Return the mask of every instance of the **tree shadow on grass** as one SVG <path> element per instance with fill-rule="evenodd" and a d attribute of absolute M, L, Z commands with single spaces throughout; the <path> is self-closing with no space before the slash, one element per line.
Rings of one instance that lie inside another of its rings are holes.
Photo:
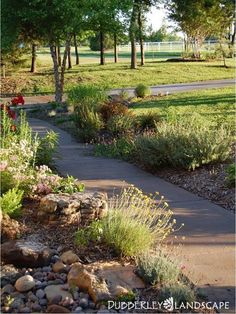
<path fill-rule="evenodd" d="M 177 107 L 181 106 L 182 107 L 193 105 L 191 106 L 203 106 L 201 105 L 214 106 L 220 104 L 227 104 L 229 105 L 234 104 L 235 99 L 233 93 L 232 94 L 228 93 L 223 96 L 218 95 L 205 97 L 207 96 L 197 96 L 199 95 L 189 96 L 183 97 L 179 99 L 169 99 L 168 96 L 164 99 L 157 100 L 153 100 L 141 101 L 137 103 L 132 107 L 135 109 L 152 109 L 165 108 L 169 106 Z"/>

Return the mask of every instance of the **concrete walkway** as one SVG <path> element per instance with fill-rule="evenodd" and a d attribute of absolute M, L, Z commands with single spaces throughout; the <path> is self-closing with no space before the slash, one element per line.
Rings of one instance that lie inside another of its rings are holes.
<path fill-rule="evenodd" d="M 75 176 L 85 183 L 86 189 L 105 191 L 111 194 L 114 189 L 119 189 L 127 183 L 135 185 L 147 193 L 153 193 L 157 191 L 164 195 L 173 211 L 178 224 L 184 223 L 185 225 L 178 233 L 178 243 L 183 243 L 180 249 L 181 257 L 190 278 L 193 282 L 203 289 L 210 301 L 220 302 L 221 301 L 230 301 L 230 311 L 221 311 L 224 312 L 235 313 L 234 291 L 235 283 L 234 279 L 235 259 L 234 215 L 230 212 L 204 199 L 148 173 L 143 171 L 135 166 L 125 162 L 117 160 L 104 158 L 99 158 L 91 156 L 91 147 L 80 144 L 73 140 L 69 134 L 51 125 L 46 122 L 35 119 L 30 119 L 30 124 L 35 132 L 42 134 L 51 129 L 58 133 L 60 137 L 59 144 L 59 151 L 61 158 L 56 161 L 58 170 L 64 175 L 69 174 Z M 180 239 L 183 235 L 187 238 L 184 240 Z"/>
<path fill-rule="evenodd" d="M 189 91 L 202 89 L 219 88 L 235 85 L 235 79 L 223 79 L 221 80 L 213 80 L 203 81 L 188 83 L 184 83 L 165 85 L 153 86 L 151 87 L 152 95 L 157 95 L 160 93 L 166 94 L 170 94 Z M 54 95 L 39 95 L 35 96 L 28 96 L 24 97 L 25 99 L 25 105 L 40 104 L 45 104 L 54 101 L 55 99 Z M 109 95 L 119 95 L 122 89 L 128 91 L 130 98 L 134 96 L 134 88 L 120 88 L 118 89 L 114 89 L 108 92 Z M 10 101 L 12 98 L 1 98 L 5 101 Z M 64 96 L 64 100 L 66 100 L 66 96 Z"/>

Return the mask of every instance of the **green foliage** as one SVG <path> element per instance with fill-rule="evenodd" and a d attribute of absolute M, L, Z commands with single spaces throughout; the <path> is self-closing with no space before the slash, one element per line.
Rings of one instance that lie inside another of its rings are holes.
<path fill-rule="evenodd" d="M 157 202 L 153 199 L 141 193 L 143 192 L 135 188 L 132 187 L 124 189 L 121 194 L 110 199 L 108 215 L 99 221 L 93 223 L 88 227 L 82 230 L 79 230 L 76 235 L 76 241 L 78 245 L 86 245 L 89 240 L 96 241 L 102 241 L 115 250 L 116 254 L 127 256 L 137 256 L 151 248 L 155 244 L 166 238 L 172 230 L 175 223 L 176 222 L 171 220 L 172 212 L 166 208 L 167 204 L 161 201 L 156 206 Z"/>
<path fill-rule="evenodd" d="M 92 85 L 79 85 L 70 89 L 68 93 L 68 98 L 69 104 L 74 106 L 75 109 L 80 106 L 82 105 L 86 106 L 92 106 L 96 107 L 105 102 L 108 98 L 107 94 L 106 94 L 105 90 L 102 90 L 102 89 Z"/>
<path fill-rule="evenodd" d="M 98 133 L 103 127 L 103 123 L 99 113 L 94 109 L 95 108 L 86 104 L 82 104 L 76 108 L 76 111 L 74 115 L 74 122 L 76 126 L 78 129 L 78 135 L 82 141 L 89 141 L 94 139 L 97 137 Z"/>
<path fill-rule="evenodd" d="M 100 143 L 96 144 L 94 154 L 95 152 L 95 156 L 104 156 L 112 158 L 116 158 L 126 160 L 131 160 L 133 155 L 135 151 L 135 147 L 134 142 L 130 137 L 120 137 L 122 138 L 115 139 L 111 142 L 113 143 L 108 142 Z"/>
<path fill-rule="evenodd" d="M 151 92 L 151 91 L 150 87 L 143 84 L 139 84 L 135 89 L 135 93 L 137 97 L 139 97 L 143 98 L 149 96 L 150 96 Z"/>
<path fill-rule="evenodd" d="M 134 117 L 131 115 L 115 115 L 110 118 L 107 123 L 107 129 L 114 135 L 119 135 L 126 134 L 132 132 L 132 131 L 134 127 Z"/>
<path fill-rule="evenodd" d="M 227 175 L 226 177 L 226 181 L 230 187 L 234 187 L 235 185 L 235 178 L 236 168 L 236 164 L 234 163 L 235 164 L 231 164 L 227 167 L 226 171 Z"/>
<path fill-rule="evenodd" d="M 124 105 L 120 103 L 112 102 L 111 103 L 107 103 L 103 104 L 99 110 L 99 111 L 101 114 L 104 122 L 107 123 L 107 121 L 111 118 L 115 116 L 124 116 L 129 114 L 129 109 Z"/>
<path fill-rule="evenodd" d="M 11 173 L 8 171 L 1 171 L 0 180 L 1 178 L 1 186 L 0 191 L 1 195 L 5 193 L 9 190 L 13 188 L 16 184 L 16 183 L 13 177 L 12 173 Z"/>
<path fill-rule="evenodd" d="M 53 158 L 56 152 L 58 144 L 58 134 L 53 131 L 49 131 L 45 136 L 40 138 L 39 140 L 39 144 L 36 157 L 36 164 L 39 165 L 49 165 L 47 166 L 53 165 Z"/>
<path fill-rule="evenodd" d="M 158 124 L 156 133 L 147 133 L 142 136 L 139 136 L 136 141 L 136 155 L 139 162 L 148 169 L 154 171 L 160 167 L 165 166 L 176 167 L 195 170 L 194 169 L 205 164 L 226 161 L 230 156 L 231 152 L 230 147 L 232 140 L 229 130 L 223 125 L 219 128 L 213 130 L 207 123 L 203 124 L 200 124 L 195 121 L 186 118 L 180 121 L 171 123 L 165 122 Z"/>
<path fill-rule="evenodd" d="M 67 175 L 67 177 L 60 180 L 60 184 L 53 189 L 53 192 L 58 193 L 65 193 L 72 194 L 76 192 L 83 192 L 84 190 L 84 184 L 79 182 L 79 181 L 72 176 Z"/>
<path fill-rule="evenodd" d="M 141 128 L 141 130 L 150 129 L 155 129 L 157 124 L 161 119 L 159 113 L 155 111 L 148 111 L 148 112 L 143 114 L 138 117 L 137 122 L 139 128 Z"/>
<path fill-rule="evenodd" d="M 182 303 L 186 304 L 187 302 L 190 303 L 195 301 L 196 299 L 194 291 L 193 291 L 189 285 L 185 285 L 181 283 L 175 283 L 177 284 L 166 286 L 164 286 L 161 290 L 159 294 L 160 301 L 163 301 L 169 298 L 169 297 L 173 297 L 174 300 L 179 307 L 181 303 Z"/>
<path fill-rule="evenodd" d="M 100 49 L 100 33 L 96 33 L 96 35 L 92 37 L 90 37 L 89 44 L 90 49 L 93 51 L 99 51 Z M 104 50 L 113 48 L 114 44 L 114 41 L 110 34 L 105 34 L 104 37 Z"/>
<path fill-rule="evenodd" d="M 179 278 L 180 273 L 180 269 L 178 264 L 174 261 L 166 254 L 160 250 L 154 255 L 149 253 L 144 254 L 137 258 L 136 264 L 137 262 L 138 273 L 146 282 L 152 285 L 173 283 L 177 283 Z"/>
<path fill-rule="evenodd" d="M 24 192 L 25 191 L 20 190 L 17 188 L 13 188 L 9 190 L 4 194 L 0 197 L 0 207 L 3 212 L 3 213 L 7 214 L 11 217 L 16 217 L 20 215 L 20 210 L 22 206 L 22 200 Z"/>
<path fill-rule="evenodd" d="M 135 297 L 136 297 L 134 292 L 132 291 L 127 292 L 129 293 L 119 295 L 117 298 L 117 301 L 120 302 L 133 302 L 135 301 Z"/>

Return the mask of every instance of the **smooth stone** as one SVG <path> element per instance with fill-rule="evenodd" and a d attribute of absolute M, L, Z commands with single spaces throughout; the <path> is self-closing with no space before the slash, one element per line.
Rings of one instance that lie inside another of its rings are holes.
<path fill-rule="evenodd" d="M 33 304 L 32 307 L 31 307 L 34 312 L 41 312 L 42 309 L 40 305 L 38 304 Z"/>
<path fill-rule="evenodd" d="M 45 295 L 45 291 L 42 289 L 40 289 L 36 291 L 36 294 L 37 298 L 42 299 L 43 299 Z"/>
<path fill-rule="evenodd" d="M 42 268 L 43 272 L 48 272 L 46 273 L 51 272 L 52 268 L 50 266 L 46 266 Z"/>
<path fill-rule="evenodd" d="M 2 295 L 4 293 L 10 294 L 15 291 L 15 287 L 12 285 L 10 284 L 8 284 L 4 286 L 1 291 Z"/>
<path fill-rule="evenodd" d="M 30 290 L 35 286 L 35 282 L 33 277 L 29 275 L 26 275 L 20 278 L 16 281 L 15 286 L 16 290 L 20 292 L 25 292 Z"/>
<path fill-rule="evenodd" d="M 50 299 L 50 304 L 59 304 L 61 302 L 62 298 L 62 296 L 61 295 L 57 295 L 53 297 Z"/>
<path fill-rule="evenodd" d="M 88 303 L 88 298 L 81 298 L 79 301 L 79 306 L 80 306 L 84 309 L 88 307 L 89 301 Z"/>
<path fill-rule="evenodd" d="M 20 308 L 23 304 L 24 306 L 24 303 L 22 299 L 20 298 L 15 298 L 11 305 L 10 306 L 11 308 L 16 309 Z"/>
<path fill-rule="evenodd" d="M 69 313 L 71 312 L 67 309 L 65 307 L 53 304 L 54 305 L 50 305 L 47 309 L 47 313 Z"/>
<path fill-rule="evenodd" d="M 31 313 L 31 311 L 29 307 L 25 307 L 23 308 L 22 308 L 20 312 L 23 313 Z"/>
<path fill-rule="evenodd" d="M 66 265 L 61 261 L 57 261 L 54 265 L 53 263 L 52 270 L 56 273 L 66 272 Z"/>
<path fill-rule="evenodd" d="M 83 309 L 82 307 L 77 307 L 76 309 L 75 307 L 74 313 L 80 313 L 84 310 Z"/>
<path fill-rule="evenodd" d="M 65 252 L 60 256 L 60 258 L 62 261 L 63 262 L 66 264 L 70 265 L 72 264 L 80 261 L 79 257 L 72 251 L 70 250 Z"/>
<path fill-rule="evenodd" d="M 45 299 L 39 299 L 39 304 L 42 306 L 46 306 L 48 303 L 49 302 Z"/>
<path fill-rule="evenodd" d="M 54 255 L 51 259 L 52 262 L 55 263 L 60 260 L 60 259 L 58 255 Z"/>
<path fill-rule="evenodd" d="M 28 293 L 28 298 L 29 300 L 34 302 L 37 301 L 38 301 L 38 299 L 36 295 L 31 292 L 32 293 Z"/>
<path fill-rule="evenodd" d="M 14 298 L 26 299 L 26 296 L 23 294 L 17 291 L 14 292 L 10 295 Z"/>
<path fill-rule="evenodd" d="M 37 271 L 37 273 L 36 271 L 33 275 L 34 278 L 40 281 L 42 281 L 42 280 L 44 276 L 42 272 Z"/>
<path fill-rule="evenodd" d="M 59 295 L 60 296 L 61 296 L 63 302 L 66 298 L 72 298 L 71 292 L 70 294 L 68 291 L 63 290 L 63 285 L 50 285 L 45 288 L 45 290 L 46 296 L 49 302 L 50 302 L 52 298 Z"/>

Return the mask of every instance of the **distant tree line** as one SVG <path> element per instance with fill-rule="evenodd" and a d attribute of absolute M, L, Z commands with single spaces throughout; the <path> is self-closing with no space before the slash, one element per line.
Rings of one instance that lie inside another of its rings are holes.
<path fill-rule="evenodd" d="M 221 39 L 226 38 L 231 46 L 235 41 L 235 5 L 234 0 L 121 0 L 2 0 L 2 9 L 1 13 L 2 21 L 2 31 L 1 66 L 3 71 L 7 62 L 17 62 L 17 57 L 25 49 L 19 49 L 21 44 L 25 48 L 31 45 L 31 72 L 36 72 L 36 64 L 37 46 L 42 45 L 49 45 L 52 59 L 55 83 L 55 100 L 61 103 L 64 86 L 64 75 L 67 67 L 72 68 L 71 53 L 71 46 L 75 46 L 75 64 L 79 65 L 79 44 L 90 37 L 91 49 L 100 51 L 100 64 L 105 65 L 105 49 L 110 48 L 114 49 L 114 62 L 118 62 L 118 54 L 117 45 L 128 40 L 131 44 L 131 69 L 137 69 L 137 63 L 136 42 L 140 44 L 140 66 L 145 65 L 144 41 L 169 41 L 178 39 L 176 32 L 169 33 L 165 24 L 157 31 L 146 31 L 146 14 L 154 6 L 164 5 L 168 12 L 169 16 L 186 36 L 188 45 L 192 47 L 196 58 L 200 58 L 200 48 L 205 38 L 211 35 Z"/>

